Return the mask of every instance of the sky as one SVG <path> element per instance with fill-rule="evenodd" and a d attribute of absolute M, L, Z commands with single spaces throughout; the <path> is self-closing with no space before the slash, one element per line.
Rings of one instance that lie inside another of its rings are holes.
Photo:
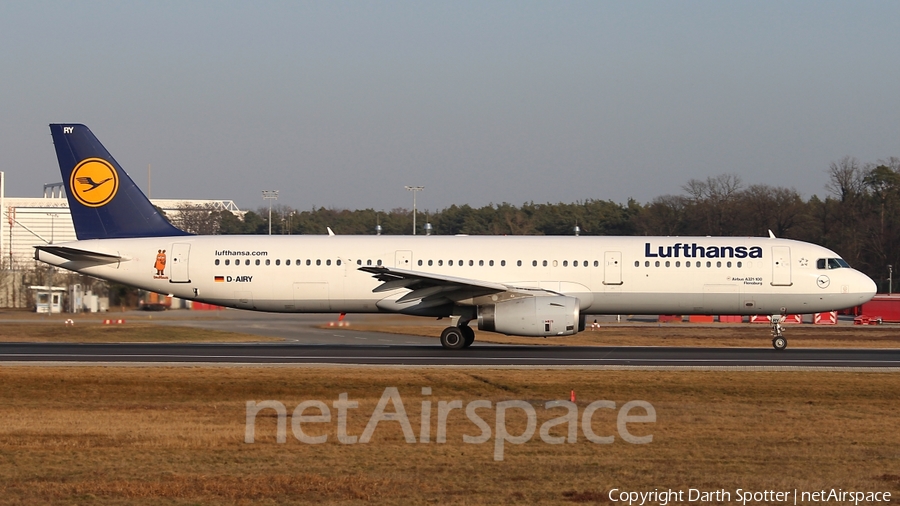
<path fill-rule="evenodd" d="M 43 184 L 61 180 L 47 124 L 72 121 L 87 124 L 146 194 L 151 165 L 153 198 L 231 199 L 242 209 L 264 208 L 261 190 L 279 190 L 279 204 L 296 208 L 377 209 L 412 208 L 412 195 L 403 186 L 425 186 L 416 198 L 420 210 L 469 205 L 575 202 L 590 199 L 648 202 L 663 194 L 680 194 L 687 180 L 734 173 L 746 183 L 796 188 L 803 196 L 824 195 L 828 165 L 848 155 L 869 163 L 900 153 L 900 2 L 758 1 L 581 2 L 481 1 L 410 2 L 40 1 L 0 0 L 0 171 L 5 171 L 7 196 L 40 196 Z"/>

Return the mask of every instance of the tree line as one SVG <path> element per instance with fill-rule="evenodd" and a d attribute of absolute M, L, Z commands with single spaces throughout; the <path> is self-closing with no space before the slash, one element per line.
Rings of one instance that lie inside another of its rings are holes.
<path fill-rule="evenodd" d="M 745 185 L 738 175 L 724 174 L 702 180 L 692 179 L 682 185 L 680 193 L 660 196 L 645 204 L 629 199 L 625 204 L 606 200 L 589 200 L 572 203 L 540 204 L 529 202 L 520 206 L 504 203 L 477 207 L 453 205 L 442 210 L 419 212 L 417 216 L 417 234 L 425 234 L 425 223 L 430 223 L 434 235 L 574 235 L 576 225 L 581 235 L 744 236 L 767 236 L 769 229 L 778 237 L 812 242 L 834 250 L 852 265 L 875 279 L 882 291 L 887 291 L 888 265 L 900 266 L 900 157 L 863 163 L 851 156 L 829 164 L 824 197 L 816 195 L 804 200 L 796 189 L 767 185 Z M 410 209 L 398 208 L 388 211 L 317 208 L 301 210 L 280 205 L 272 207 L 272 234 L 325 234 L 328 228 L 341 235 L 376 234 L 376 226 L 385 235 L 411 234 L 413 221 Z M 267 234 L 269 230 L 268 207 L 246 212 L 242 217 L 210 207 L 183 207 L 172 218 L 173 224 L 189 232 L 201 234 Z"/>

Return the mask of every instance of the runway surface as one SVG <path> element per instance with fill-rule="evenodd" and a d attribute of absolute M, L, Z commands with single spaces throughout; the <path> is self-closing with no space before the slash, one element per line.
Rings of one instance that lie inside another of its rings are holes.
<path fill-rule="evenodd" d="M 13 362 L 182 363 L 299 364 L 441 365 L 467 366 L 646 366 L 761 367 L 896 368 L 900 371 L 900 350 L 860 350 L 804 349 L 777 351 L 773 349 L 751 348 L 676 348 L 596 347 L 474 345 L 465 351 L 445 351 L 438 345 L 313 345 L 256 343 L 244 344 L 68 344 L 46 343 L 0 343 L 0 362 Z"/>
<path fill-rule="evenodd" d="M 122 315 L 130 321 L 151 321 L 156 324 L 184 326 L 222 330 L 284 339 L 284 342 L 183 344 L 124 343 L 110 344 L 36 343 L 0 343 L 0 364 L 17 362 L 70 363 L 143 363 L 154 364 L 177 363 L 244 364 L 343 364 L 431 366 L 580 366 L 762 368 L 790 369 L 799 368 L 877 368 L 900 371 L 900 349 L 789 349 L 779 352 L 770 347 L 746 348 L 583 347 L 546 345 L 522 346 L 476 343 L 468 350 L 452 351 L 441 349 L 437 338 L 351 330 L 339 327 L 318 328 L 335 319 L 335 315 L 288 315 L 234 311 L 221 311 L 210 314 L 187 311 L 173 311 L 152 315 L 136 312 Z M 766 332 L 761 331 L 761 343 L 767 343 Z M 415 319 L 411 323 L 419 324 L 423 320 Z"/>

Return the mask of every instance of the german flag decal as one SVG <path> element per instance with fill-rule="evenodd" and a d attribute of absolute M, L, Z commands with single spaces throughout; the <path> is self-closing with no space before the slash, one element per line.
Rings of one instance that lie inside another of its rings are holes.
<path fill-rule="evenodd" d="M 224 276 L 215 276 L 214 280 L 216 281 L 214 282 L 224 282 L 225 280 Z"/>

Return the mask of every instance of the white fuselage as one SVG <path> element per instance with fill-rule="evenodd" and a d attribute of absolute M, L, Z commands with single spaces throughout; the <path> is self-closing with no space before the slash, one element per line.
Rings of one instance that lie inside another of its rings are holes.
<path fill-rule="evenodd" d="M 821 312 L 855 306 L 870 299 L 876 290 L 872 279 L 851 268 L 819 269 L 820 259 L 839 258 L 834 252 L 810 243 L 771 238 L 645 237 L 445 236 L 222 236 L 81 240 L 63 246 L 121 256 L 122 260 L 110 263 L 72 262 L 40 250 L 38 260 L 85 274 L 183 298 L 231 307 L 276 312 L 404 312 L 403 304 L 394 302 L 410 290 L 402 288 L 384 292 L 373 292 L 381 283 L 369 273 L 357 270 L 360 266 L 381 266 L 527 288 L 533 287 L 578 298 L 582 314 L 772 314 Z"/>

